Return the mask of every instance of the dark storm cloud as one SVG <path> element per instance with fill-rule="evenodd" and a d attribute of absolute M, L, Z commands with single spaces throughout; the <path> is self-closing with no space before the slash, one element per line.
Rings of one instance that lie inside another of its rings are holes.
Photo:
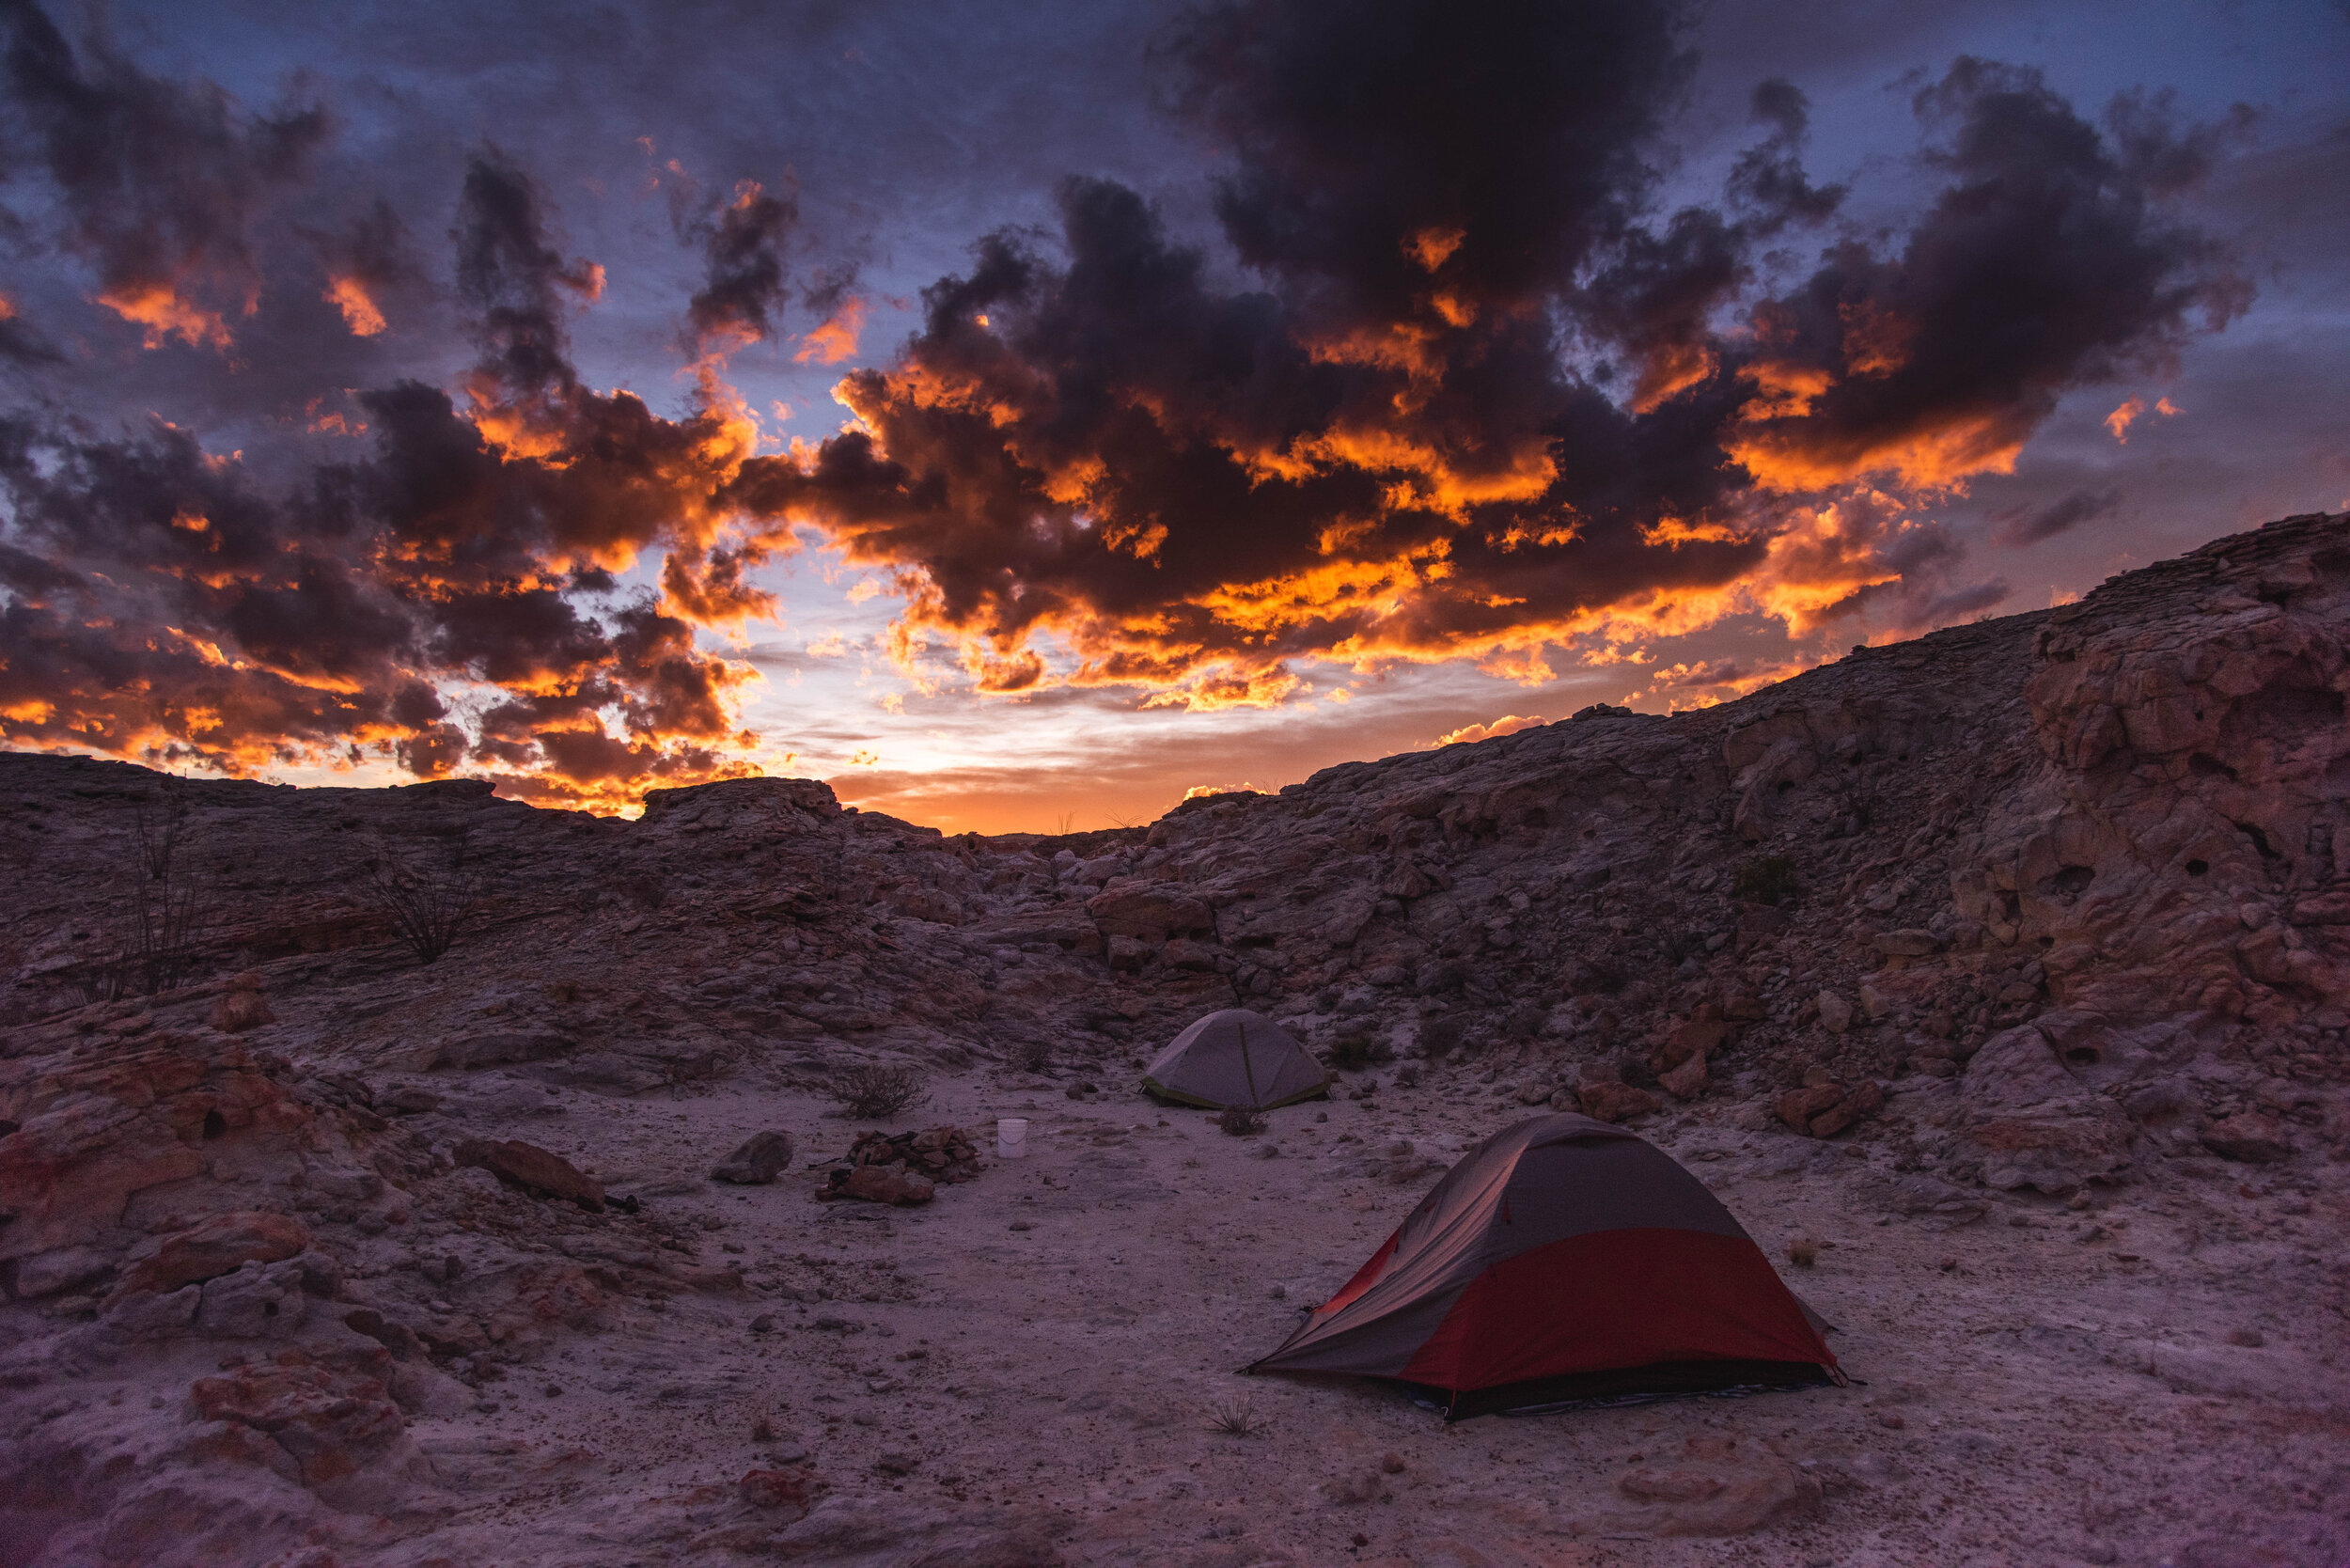
<path fill-rule="evenodd" d="M 63 356 L 54 343 L 44 335 L 16 315 L 12 305 L 7 306 L 7 314 L 0 314 L 0 361 L 23 367 L 31 367 L 58 363 Z"/>
<path fill-rule="evenodd" d="M 1512 309 L 1558 294 L 1601 243 L 1624 230 L 1654 177 L 1656 142 L 1696 64 L 1684 35 L 1691 8 L 1667 0 L 1609 0 L 1569 6 L 1518 0 L 1449 7 L 1420 0 L 1371 0 L 1344 6 L 1246 0 L 1190 10 L 1162 43 L 1169 101 L 1230 149 L 1234 169 L 1217 182 L 1216 211 L 1242 259 L 1311 291 L 1344 314 L 1384 322 L 1410 315 L 1434 285 L 1471 304 Z"/>
<path fill-rule="evenodd" d="M 2118 146 L 2048 88 L 2038 71 L 1963 58 L 1942 79 L 1919 87 L 1913 101 L 1921 120 L 1947 133 L 1928 160 L 1949 183 L 1893 256 L 1853 241 L 1836 246 L 1800 290 L 1755 308 L 1753 373 L 1786 400 L 1779 410 L 1762 409 L 1731 447 L 1762 480 L 1784 490 L 1814 488 L 1866 470 L 1888 470 L 1928 486 L 2006 466 L 2066 390 L 2169 362 L 2197 328 L 2217 329 L 2244 307 L 2249 293 L 2210 237 L 2167 215 L 2154 202 L 2201 167 L 2205 133 L 2173 131 L 2141 100 L 2117 105 Z"/>
<path fill-rule="evenodd" d="M 543 197 L 534 180 L 494 148 L 473 160 L 465 175 L 456 243 L 456 279 L 461 294 L 475 313 L 485 370 L 495 375 L 511 394 L 525 398 L 568 391 L 576 384 L 568 350 L 568 301 L 596 298 L 603 290 L 603 271 L 591 261 L 566 261 L 551 242 L 543 223 Z"/>
<path fill-rule="evenodd" d="M 232 336 L 231 319 L 251 313 L 265 282 L 250 243 L 249 226 L 271 193 L 296 180 L 333 129 L 322 105 L 295 102 L 270 116 L 249 117 L 217 87 L 149 77 L 123 57 L 101 32 L 86 35 L 78 51 L 31 0 L 7 0 L 0 4 L 0 77 L 7 88 L 0 108 L 10 144 L 11 178 L 34 169 L 44 177 L 63 216 L 55 240 L 95 270 L 98 299 L 159 342 L 168 336 L 226 348 Z"/>
<path fill-rule="evenodd" d="M 1800 89 L 1781 78 L 1758 84 L 1750 99 L 1752 119 L 1774 127 L 1773 135 L 1739 155 L 1727 186 L 1731 201 L 1754 214 L 1759 227 L 1768 233 L 1791 221 L 1822 222 L 1833 215 L 1846 193 L 1843 185 L 1814 186 L 1799 163 L 1809 126 L 1809 102 Z"/>
<path fill-rule="evenodd" d="M 776 331 L 776 317 L 789 287 L 784 249 L 799 218 L 795 201 L 768 193 L 756 182 L 746 181 L 714 212 L 700 212 L 685 226 L 687 233 L 700 244 L 705 256 L 707 283 L 690 300 L 687 311 L 688 352 L 696 357 L 769 339 Z"/>
<path fill-rule="evenodd" d="M 1763 83 L 1751 106 L 1764 135 L 1733 164 L 1723 206 L 1652 213 L 1662 121 L 1689 69 L 1674 8 L 1247 4 L 1189 11 L 1161 48 L 1169 102 L 1227 151 L 1215 212 L 1262 291 L 1223 291 L 1136 193 L 1103 180 L 1063 185 L 1058 253 L 1019 230 L 980 241 L 969 271 L 936 283 L 900 364 L 842 384 L 861 424 L 808 460 L 754 459 L 728 498 L 754 512 L 821 520 L 857 561 L 895 568 L 909 601 L 901 653 L 936 634 L 986 689 L 1025 689 L 1045 679 L 1041 635 L 1076 651 L 1078 682 L 1135 683 L 1201 705 L 1277 699 L 1295 685 L 1283 660 L 1485 657 L 1498 669 L 1539 671 L 1542 647 L 1612 626 L 1688 627 L 1743 600 L 1804 625 L 1839 604 L 1914 618 L 1977 608 L 1998 584 L 1954 582 L 1956 541 L 1860 495 L 1820 528 L 1788 529 L 1858 481 L 1935 488 L 2006 463 L 2067 389 L 2159 361 L 2242 303 L 2217 247 L 2159 207 L 2208 158 L 2212 133 L 2169 126 L 2159 102 L 2124 100 L 2104 135 L 2026 71 L 1966 59 L 1915 93 L 1940 193 L 1913 230 L 1886 244 L 1838 237 L 1810 278 L 1783 298 L 1747 297 L 1752 247 L 1833 215 L 1842 191 L 1811 183 L 1798 161 L 1809 111 L 1790 84 Z"/>
<path fill-rule="evenodd" d="M 2096 491 L 2080 487 L 2045 505 L 2012 507 L 1992 512 L 1989 519 L 1999 542 L 2012 545 L 2028 545 L 2044 541 L 2116 511 L 2121 499 L 2118 489 Z"/>

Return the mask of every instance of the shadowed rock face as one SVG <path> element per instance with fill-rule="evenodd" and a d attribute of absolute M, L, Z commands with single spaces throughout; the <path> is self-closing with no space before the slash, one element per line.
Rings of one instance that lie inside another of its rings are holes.
<path fill-rule="evenodd" d="M 2350 1007 L 2350 518 L 2297 517 L 2114 580 L 2077 604 L 1869 650 L 1724 707 L 1664 718 L 1605 710 L 1491 741 L 1333 768 L 1278 793 L 1190 801 L 1146 829 L 981 839 L 842 809 L 820 782 L 749 778 L 654 794 L 636 823 L 530 809 L 463 780 L 363 792 L 175 780 L 118 762 L 0 755 L 0 861 L 11 869 L 0 965 L 0 1429 L 107 1357 L 145 1357 L 172 1412 L 128 1468 L 105 1462 L 118 1431 L 56 1422 L 0 1453 L 0 1490 L 23 1481 L 15 1561 L 165 1560 L 175 1507 L 201 1518 L 182 1555 L 249 1556 L 356 1511 L 427 1529 L 418 1500 L 486 1461 L 420 1457 L 406 1424 L 463 1412 L 575 1337 L 625 1335 L 668 1300 L 772 1294 L 662 1203 L 660 1184 L 539 1147 L 564 1105 L 655 1105 L 746 1081 L 799 1095 L 847 1065 L 912 1064 L 946 1076 L 1042 1062 L 1123 1092 L 1137 1059 L 1205 1011 L 1248 1005 L 1394 1096 L 1496 1076 L 1510 1106 L 1554 1104 L 1651 1128 L 1699 1121 L 1867 1155 L 1901 1218 L 1966 1225 L 1993 1199 L 2315 1168 L 2350 1151 L 2342 1087 Z M 1667 1533 L 1753 1529 L 1817 1497 L 1810 1477 L 1752 1454 L 1702 1474 L 1650 1464 L 1590 1515 Z M 177 876 L 198 896 L 174 989 L 118 996 L 140 815 L 179 819 Z M 421 964 L 368 888 L 376 872 L 474 881 L 479 897 L 446 954 Z M 1029 1539 L 1036 1522 L 971 1506 L 872 1539 L 932 1544 Z M 693 1503 L 695 1527 L 739 1546 L 780 1528 L 748 1482 Z M 728 1182 L 790 1187 L 792 1139 L 771 1132 L 720 1172 Z M 840 1533 L 872 1500 L 794 1492 L 786 1525 Z M 1119 1203 L 1165 1201 L 1170 1188 L 1099 1154 L 1093 1176 Z M 698 1179 L 743 1134 L 681 1156 Z M 1396 1183 L 1434 1172 L 1403 1144 Z M 929 1182 L 856 1163 L 861 1181 Z"/>

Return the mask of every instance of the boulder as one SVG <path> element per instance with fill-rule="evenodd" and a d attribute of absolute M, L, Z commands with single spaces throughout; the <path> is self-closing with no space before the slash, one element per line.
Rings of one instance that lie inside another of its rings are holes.
<path fill-rule="evenodd" d="M 1658 1098 L 1648 1090 L 1618 1082 L 1584 1082 L 1575 1091 L 1576 1107 L 1584 1114 L 1601 1121 L 1616 1123 L 1653 1112 L 1662 1106 Z"/>
<path fill-rule="evenodd" d="M 1852 1002 L 1836 992 L 1824 990 L 1818 996 L 1817 1006 L 1820 1022 L 1830 1033 L 1841 1034 L 1850 1028 L 1855 1011 Z"/>
<path fill-rule="evenodd" d="M 1877 952 L 1890 956 L 1926 956 L 1937 952 L 1942 945 L 1941 940 L 1931 931 L 1920 929 L 1904 929 L 1879 933 L 1872 938 L 1872 945 Z"/>
<path fill-rule="evenodd" d="M 247 1263 L 274 1263 L 295 1257 L 308 1247 L 309 1234 L 306 1225 L 293 1217 L 257 1210 L 219 1215 L 190 1229 L 164 1237 L 142 1255 L 134 1254 L 124 1270 L 117 1295 L 141 1292 L 166 1294 L 232 1273 Z"/>
<path fill-rule="evenodd" d="M 1196 898 L 1161 886 L 1145 885 L 1108 889 L 1087 902 L 1087 911 L 1104 936 L 1135 938 L 1154 945 L 1164 943 L 1170 935 L 1212 932 L 1215 924 L 1210 906 Z"/>
<path fill-rule="evenodd" d="M 315 1147 L 314 1113 L 262 1071 L 258 1059 L 228 1042 L 205 1049 L 174 1036 L 153 1036 L 134 1043 L 109 1043 L 101 1051 L 10 1063 L 4 1102 L 17 1128 L 0 1141 L 0 1210 L 13 1216 L 0 1231 L 0 1262 L 86 1245 L 119 1224 L 138 1193 L 204 1174 L 210 1161 L 301 1161 L 303 1150 Z"/>
<path fill-rule="evenodd" d="M 862 1165 L 835 1170 L 825 1185 L 816 1193 L 820 1200 L 854 1200 L 901 1206 L 915 1206 L 932 1200 L 936 1184 L 929 1178 L 886 1166 Z"/>
<path fill-rule="evenodd" d="M 1703 1092 L 1709 1078 L 1708 1061 L 1705 1054 L 1698 1053 L 1690 1056 L 1679 1065 L 1659 1075 L 1659 1085 L 1676 1098 L 1682 1100 L 1693 1100 Z"/>
<path fill-rule="evenodd" d="M 367 1500 L 368 1488 L 354 1483 L 362 1469 L 388 1453 L 404 1432 L 404 1419 L 384 1382 L 371 1369 L 326 1364 L 303 1352 L 286 1349 L 268 1363 L 231 1369 L 222 1375 L 197 1379 L 190 1388 L 190 1403 L 196 1419 L 227 1423 L 265 1436 L 291 1461 L 303 1484 L 331 1502 Z M 373 1358 L 388 1371 L 389 1354 L 378 1351 Z"/>
<path fill-rule="evenodd" d="M 740 1146 L 712 1171 L 713 1180 L 738 1184 L 770 1184 L 789 1168 L 793 1154 L 793 1141 L 788 1133 L 771 1130 L 758 1133 Z"/>
<path fill-rule="evenodd" d="M 572 1201 L 591 1212 L 602 1212 L 605 1202 L 602 1184 L 549 1151 L 517 1140 L 465 1139 L 458 1145 L 453 1154 L 458 1167 L 486 1169 L 503 1184 L 539 1198 Z"/>
<path fill-rule="evenodd" d="M 1774 1111 L 1788 1126 L 1811 1137 L 1829 1138 L 1881 1109 L 1884 1100 L 1882 1088 L 1872 1080 L 1849 1086 L 1820 1074 L 1821 1080 L 1780 1095 L 1774 1104 Z"/>
<path fill-rule="evenodd" d="M 2265 1164 L 2288 1158 L 2293 1146 L 2282 1123 L 2260 1112 L 2247 1111 L 2217 1121 L 2202 1130 L 2201 1140 L 2203 1146 L 2226 1159 L 2242 1163 Z"/>
<path fill-rule="evenodd" d="M 1717 1049 L 1727 1038 L 1730 1026 L 1721 1019 L 1701 1014 L 1673 1026 L 1658 1043 L 1653 1057 L 1660 1070 L 1680 1066 L 1693 1056 L 1701 1058 Z"/>
<path fill-rule="evenodd" d="M 2122 1105 L 2082 1085 L 2066 1068 L 2044 1033 L 2029 1024 L 1992 1036 L 1972 1058 L 1961 1078 L 1963 1109 L 1953 1130 L 1982 1157 L 1982 1180 L 2002 1191 L 2027 1186 L 2050 1194 L 2069 1194 L 2090 1181 L 2111 1180 L 2131 1164 L 2132 1124 Z"/>

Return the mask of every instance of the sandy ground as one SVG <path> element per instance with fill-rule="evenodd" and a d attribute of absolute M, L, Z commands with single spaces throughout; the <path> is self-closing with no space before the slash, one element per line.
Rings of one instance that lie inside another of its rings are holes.
<path fill-rule="evenodd" d="M 801 1462 L 831 1488 L 782 1554 L 888 1561 L 908 1519 L 998 1522 L 1084 1563 L 1637 1564 L 1729 1561 L 1854 1564 L 2334 1564 L 2350 1560 L 2350 1420 L 2340 1264 L 2350 1166 L 2283 1181 L 2209 1162 L 2153 1184 L 2100 1190 L 2092 1206 L 1984 1194 L 1981 1218 L 1891 1213 L 1879 1155 L 1685 1115 L 1648 1133 L 1700 1173 L 1777 1262 L 1797 1233 L 1820 1242 L 1817 1265 L 1781 1271 L 1840 1330 L 1831 1340 L 1855 1387 L 1448 1424 L 1384 1385 L 1238 1376 L 1355 1268 L 1464 1147 L 1525 1115 L 1505 1085 L 1445 1075 L 1418 1090 L 1282 1109 L 1262 1137 L 1225 1137 L 1207 1117 L 1121 1092 L 1076 1103 L 1042 1081 L 979 1074 L 939 1081 L 932 1102 L 892 1127 L 1031 1118 L 1030 1152 L 913 1210 L 814 1202 L 812 1175 L 745 1190 L 697 1180 L 743 1137 L 770 1126 L 794 1134 L 802 1168 L 845 1149 L 854 1130 L 803 1095 L 734 1084 L 639 1100 L 558 1095 L 562 1110 L 484 1130 L 540 1142 L 703 1231 L 702 1263 L 742 1262 L 752 1287 L 741 1297 L 686 1295 L 596 1334 L 567 1335 L 545 1360 L 485 1388 L 482 1410 L 415 1423 L 415 1435 L 465 1501 L 442 1530 L 392 1555 L 420 1561 L 462 1539 L 468 1560 L 546 1560 L 549 1529 L 595 1560 L 664 1560 L 694 1541 L 693 1509 L 752 1467 Z M 1722 1539 L 1668 1533 L 1719 1527 L 1725 1481 L 1794 1513 Z M 1215 1413 L 1238 1410 L 1252 1435 L 1214 1431 Z"/>

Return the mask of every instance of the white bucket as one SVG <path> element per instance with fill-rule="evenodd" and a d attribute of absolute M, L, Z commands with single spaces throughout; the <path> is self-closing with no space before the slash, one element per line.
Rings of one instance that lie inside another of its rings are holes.
<path fill-rule="evenodd" d="M 999 1159 L 1018 1159 L 1026 1157 L 1029 1122 L 1027 1119 L 1014 1118 L 1002 1118 L 996 1122 L 996 1152 Z"/>

